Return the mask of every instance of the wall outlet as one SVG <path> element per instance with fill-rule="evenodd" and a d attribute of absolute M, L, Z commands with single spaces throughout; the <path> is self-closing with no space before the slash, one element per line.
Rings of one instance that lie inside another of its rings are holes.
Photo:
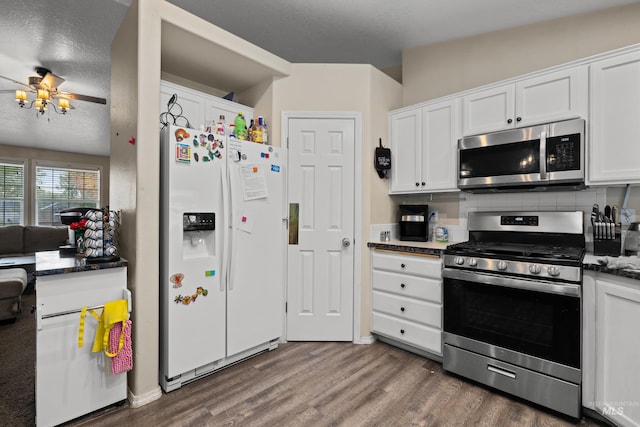
<path fill-rule="evenodd" d="M 636 221 L 636 210 L 634 209 L 622 209 L 620 215 L 621 224 L 624 225 L 628 225 Z"/>
<path fill-rule="evenodd" d="M 439 212 L 436 210 L 435 210 L 431 212 L 430 222 L 437 222 L 439 219 Z"/>

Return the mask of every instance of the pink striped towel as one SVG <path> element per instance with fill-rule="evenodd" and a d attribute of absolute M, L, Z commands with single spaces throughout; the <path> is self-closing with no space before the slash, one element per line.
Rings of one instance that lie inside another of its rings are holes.
<path fill-rule="evenodd" d="M 124 344 L 120 352 L 115 357 L 111 358 L 111 368 L 112 374 L 117 374 L 126 372 L 132 369 L 133 365 L 131 335 L 131 327 L 132 323 L 131 320 L 127 320 L 124 332 Z M 122 332 L 122 322 L 117 322 L 110 331 L 109 342 L 109 351 L 115 354 L 118 350 L 120 340 L 120 336 Z"/>

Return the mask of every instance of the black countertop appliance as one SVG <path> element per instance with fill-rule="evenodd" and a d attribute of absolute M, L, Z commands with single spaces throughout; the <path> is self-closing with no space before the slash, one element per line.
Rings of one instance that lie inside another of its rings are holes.
<path fill-rule="evenodd" d="M 399 218 L 400 240 L 403 241 L 428 241 L 428 219 L 428 205 L 399 205 Z"/>

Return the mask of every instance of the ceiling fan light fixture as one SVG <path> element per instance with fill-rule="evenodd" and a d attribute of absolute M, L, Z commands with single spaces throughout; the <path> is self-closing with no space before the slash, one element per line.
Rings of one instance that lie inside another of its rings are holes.
<path fill-rule="evenodd" d="M 47 101 L 50 99 L 50 94 L 49 90 L 45 89 L 37 89 L 37 98 L 42 100 Z"/>
<path fill-rule="evenodd" d="M 63 114 L 64 114 L 71 108 L 69 100 L 65 98 L 59 98 L 58 101 L 58 106 Z"/>
<path fill-rule="evenodd" d="M 24 106 L 28 99 L 26 90 L 16 90 L 15 98 L 18 103 L 19 103 L 20 107 L 24 107 Z"/>
<path fill-rule="evenodd" d="M 35 100 L 35 108 L 41 113 L 39 114 L 44 114 L 44 112 L 48 110 L 48 102 L 44 99 L 39 98 Z"/>

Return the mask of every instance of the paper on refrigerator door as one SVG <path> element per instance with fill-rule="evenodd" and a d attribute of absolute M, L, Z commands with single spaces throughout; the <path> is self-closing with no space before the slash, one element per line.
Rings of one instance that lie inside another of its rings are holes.
<path fill-rule="evenodd" d="M 245 201 L 268 197 L 266 178 L 263 168 L 258 165 L 244 165 L 240 167 L 240 172 L 241 184 Z"/>

